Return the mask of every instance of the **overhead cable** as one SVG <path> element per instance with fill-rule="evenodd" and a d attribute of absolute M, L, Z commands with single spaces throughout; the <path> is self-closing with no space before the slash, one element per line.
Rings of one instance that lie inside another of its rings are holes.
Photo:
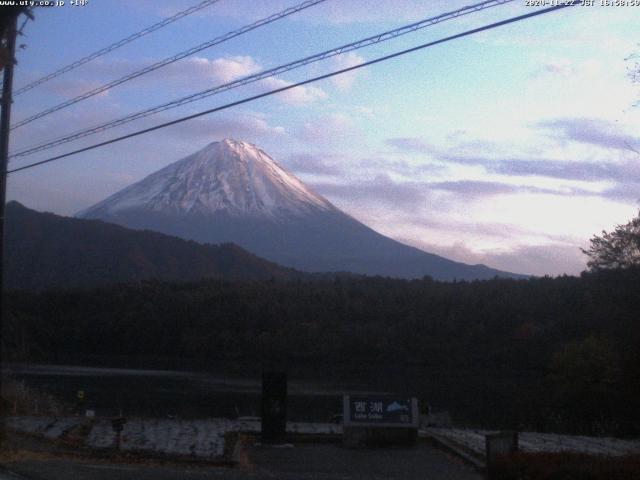
<path fill-rule="evenodd" d="M 267 24 L 272 23 L 283 18 L 315 5 L 327 1 L 325 0 L 307 0 L 297 5 L 291 7 L 239 29 L 227 33 L 214 39 L 155 63 L 140 70 L 133 72 L 99 87 L 93 89 L 33 115 L 13 125 L 12 130 L 32 122 L 38 119 L 68 107 L 104 92 L 114 87 L 141 76 L 159 69 L 208 48 L 244 34 Z"/>
<path fill-rule="evenodd" d="M 160 112 L 181 106 L 217 94 L 249 84 L 332 57 L 396 38 L 423 28 L 489 8 L 509 3 L 515 0 L 490 0 L 467 6 L 388 31 L 285 64 L 263 71 L 220 85 L 156 106 L 139 111 L 132 114 L 57 138 L 38 145 L 21 150 L 11 154 L 10 158 L 22 157 L 60 145 L 134 121 Z"/>
<path fill-rule="evenodd" d="M 387 55 L 356 65 L 325 74 L 249 97 L 197 113 L 160 124 L 105 141 L 23 166 L 8 170 L 4 174 L 13 173 L 28 169 L 75 155 L 157 130 L 220 111 L 309 84 L 385 61 L 450 41 L 530 18 L 573 6 L 573 2 L 554 6 L 513 17 L 469 30 Z"/>
<path fill-rule="evenodd" d="M 121 47 L 146 35 L 162 28 L 182 18 L 216 3 L 221 0 L 205 0 L 200 3 L 167 18 L 146 28 L 97 51 L 71 63 L 49 74 L 18 89 L 13 92 L 14 97 L 32 89 L 39 85 L 70 71 L 75 69 L 82 65 Z"/>

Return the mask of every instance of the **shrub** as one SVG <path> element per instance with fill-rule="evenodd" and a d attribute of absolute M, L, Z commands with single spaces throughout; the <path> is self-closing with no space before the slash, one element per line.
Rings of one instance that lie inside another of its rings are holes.
<path fill-rule="evenodd" d="M 1 388 L 3 415 L 28 415 L 49 414 L 58 415 L 63 412 L 63 406 L 56 398 L 49 394 L 27 386 L 24 381 L 20 381 L 10 378 L 3 378 Z"/>

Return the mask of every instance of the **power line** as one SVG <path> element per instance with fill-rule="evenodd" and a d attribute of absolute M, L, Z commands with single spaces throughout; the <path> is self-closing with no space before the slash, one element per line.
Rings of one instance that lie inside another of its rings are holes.
<path fill-rule="evenodd" d="M 236 30 L 229 32 L 212 40 L 199 45 L 148 66 L 140 70 L 136 71 L 56 105 L 18 122 L 12 126 L 12 130 L 32 122 L 38 119 L 104 92 L 114 87 L 141 76 L 159 69 L 196 53 L 244 34 L 265 25 L 269 24 L 317 4 L 325 2 L 327 0 L 307 0 L 299 4 L 281 11 L 277 13 Z"/>
<path fill-rule="evenodd" d="M 469 30 L 450 36 L 387 55 L 356 65 L 318 76 L 309 79 L 236 101 L 217 107 L 141 130 L 82 148 L 4 172 L 5 175 L 28 169 L 101 147 L 150 132 L 233 107 L 315 82 L 372 65 L 453 40 L 471 35 L 530 18 L 573 6 L 573 3 L 567 3 L 539 10 Z"/>
<path fill-rule="evenodd" d="M 53 139 L 42 144 L 24 149 L 12 154 L 10 158 L 22 157 L 76 140 L 97 133 L 164 111 L 206 98 L 213 95 L 252 83 L 335 56 L 392 39 L 432 25 L 490 8 L 511 2 L 515 0 L 488 0 L 480 3 L 467 6 L 426 19 L 392 30 L 388 31 L 307 57 L 263 71 L 214 87 L 153 107 L 86 129 Z"/>
<path fill-rule="evenodd" d="M 39 85 L 70 71 L 88 62 L 106 54 L 133 41 L 168 25 L 182 18 L 216 3 L 221 0 L 204 0 L 198 4 L 180 12 L 129 36 L 104 48 L 84 57 L 45 76 L 16 90 L 13 94 L 15 96 L 19 95 L 34 88 Z"/>

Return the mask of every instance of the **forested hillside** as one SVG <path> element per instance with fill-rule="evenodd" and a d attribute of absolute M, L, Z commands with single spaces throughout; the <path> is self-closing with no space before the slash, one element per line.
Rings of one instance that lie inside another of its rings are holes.
<path fill-rule="evenodd" d="M 492 420 L 514 428 L 523 423 L 531 428 L 589 432 L 640 433 L 640 418 L 634 405 L 640 404 L 640 294 L 640 268 L 583 274 L 581 278 L 571 277 L 443 283 L 430 280 L 403 281 L 380 278 L 339 278 L 329 281 L 260 281 L 246 282 L 208 281 L 190 284 L 152 282 L 91 290 L 34 293 L 14 292 L 9 295 L 3 348 L 13 359 L 43 362 L 67 362 L 72 358 L 109 364 L 126 359 L 127 366 L 142 366 L 151 358 L 160 359 L 163 367 L 189 366 L 212 370 L 225 363 L 248 365 L 255 372 L 268 363 L 277 361 L 294 369 L 307 365 L 310 373 L 337 378 L 346 373 L 407 390 L 418 390 L 443 407 L 458 408 L 464 418 L 475 423 Z"/>
<path fill-rule="evenodd" d="M 31 210 L 16 202 L 10 202 L 7 206 L 5 283 L 8 289 L 83 288 L 148 279 L 191 281 L 206 278 L 246 279 L 293 278 L 302 274 L 260 258 L 233 244 L 205 245 L 150 231 L 137 231 L 101 221 L 76 219 Z"/>

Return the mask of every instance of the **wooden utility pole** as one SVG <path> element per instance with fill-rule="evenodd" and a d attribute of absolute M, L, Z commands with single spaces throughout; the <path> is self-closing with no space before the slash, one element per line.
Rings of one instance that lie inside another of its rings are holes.
<path fill-rule="evenodd" d="M 5 212 L 7 171 L 9 150 L 10 126 L 10 116 L 12 101 L 12 94 L 13 74 L 15 59 L 15 47 L 17 32 L 17 18 L 20 12 L 19 11 L 14 14 L 4 18 L 3 33 L 5 40 L 5 59 L 2 94 L 0 101 L 1 108 L 0 119 L 0 229 L 0 266 L 3 266 L 4 252 L 4 218 Z M 0 267 L 0 287 L 4 287 L 3 277 L 3 269 Z"/>
<path fill-rule="evenodd" d="M 10 131 L 10 115 L 12 100 L 13 71 L 15 62 L 15 47 L 17 32 L 17 19 L 21 12 L 22 8 L 14 8 L 1 11 L 2 30 L 0 40 L 4 41 L 3 50 L 3 63 L 4 69 L 2 93 L 0 101 L 0 166 L 0 380 L 1 378 L 3 353 L 2 348 L 2 331 L 4 323 L 4 232 L 5 216 L 6 189 Z M 4 443 L 5 433 L 5 417 L 6 409 L 3 400 L 0 406 L 0 446 Z"/>

